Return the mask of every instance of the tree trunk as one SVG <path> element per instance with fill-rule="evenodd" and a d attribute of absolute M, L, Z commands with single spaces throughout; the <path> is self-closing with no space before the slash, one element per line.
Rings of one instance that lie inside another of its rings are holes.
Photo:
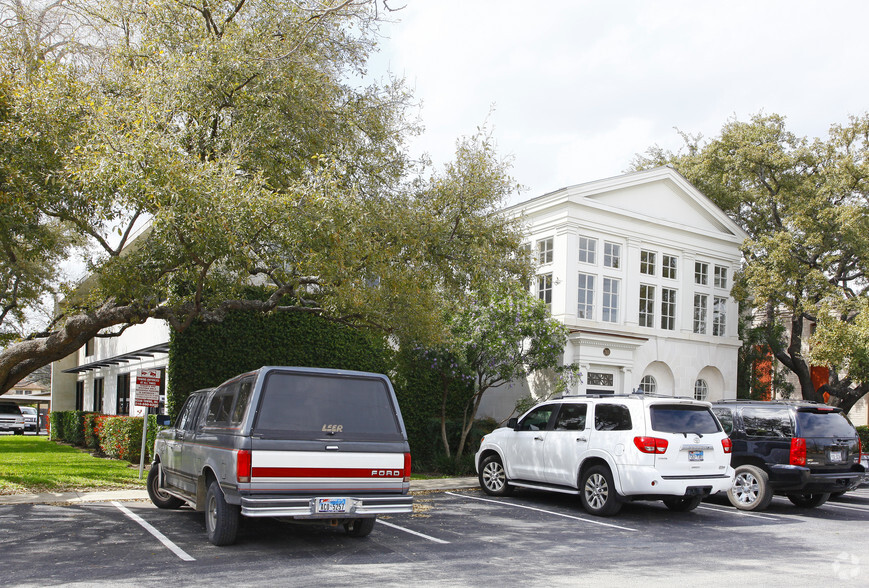
<path fill-rule="evenodd" d="M 447 457 L 451 457 L 451 451 L 449 445 L 446 426 L 446 409 L 448 396 L 449 382 L 447 378 L 442 374 L 441 376 L 442 388 L 441 426 L 441 437 Z"/>

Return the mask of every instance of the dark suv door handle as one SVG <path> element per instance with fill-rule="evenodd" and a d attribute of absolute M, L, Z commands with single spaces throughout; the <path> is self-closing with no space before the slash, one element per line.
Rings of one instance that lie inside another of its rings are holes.
<path fill-rule="evenodd" d="M 535 435 L 534 440 L 539 441 L 543 441 L 543 438 L 538 436 L 536 436 Z"/>

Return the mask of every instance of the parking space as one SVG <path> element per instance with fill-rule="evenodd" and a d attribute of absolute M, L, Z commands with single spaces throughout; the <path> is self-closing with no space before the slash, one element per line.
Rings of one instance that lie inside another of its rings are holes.
<path fill-rule="evenodd" d="M 746 577 L 769 585 L 785 584 L 775 566 L 800 574 L 800 584 L 825 577 L 845 579 L 856 570 L 869 569 L 869 562 L 860 562 L 869 510 L 869 489 L 850 493 L 817 509 L 798 509 L 778 496 L 763 513 L 743 513 L 715 497 L 691 513 L 674 513 L 655 502 L 628 503 L 617 517 L 602 518 L 587 516 L 574 496 L 522 491 L 506 498 L 492 498 L 474 490 L 417 495 L 415 513 L 381 518 L 373 533 L 363 540 L 347 537 L 341 529 L 294 525 L 271 519 L 243 519 L 236 546 L 216 548 L 205 539 L 203 515 L 189 509 L 162 511 L 145 502 L 105 503 L 72 506 L 20 505 L 0 507 L 0 544 L 8 570 L 0 584 L 41 585 L 85 581 L 97 584 L 135 578 L 135 584 L 195 583 L 210 579 L 224 583 L 245 582 L 255 571 L 258 582 L 296 577 L 298 585 L 358 583 L 359 578 L 388 585 L 406 583 L 407 574 L 419 574 L 444 584 L 467 585 L 494 582 L 562 583 L 568 578 L 596 579 L 609 586 L 617 578 L 640 574 L 652 585 L 675 574 L 698 583 L 719 583 L 738 569 Z"/>

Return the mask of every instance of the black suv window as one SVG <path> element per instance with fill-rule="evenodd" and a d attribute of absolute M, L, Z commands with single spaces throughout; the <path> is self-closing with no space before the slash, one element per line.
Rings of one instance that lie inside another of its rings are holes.
<path fill-rule="evenodd" d="M 842 413 L 835 411 L 828 411 L 808 410 L 800 409 L 796 415 L 799 437 L 839 437 L 852 438 L 856 436 L 856 430 Z"/>
<path fill-rule="evenodd" d="M 786 407 L 744 407 L 741 412 L 745 433 L 748 437 L 766 437 L 789 438 L 793 437 L 793 424 L 790 417 L 790 410 Z"/>
<path fill-rule="evenodd" d="M 652 405 L 650 408 L 651 428 L 656 431 L 671 433 L 691 433 L 708 434 L 720 432 L 719 426 L 710 410 L 704 406 L 673 404 L 675 405 Z"/>
<path fill-rule="evenodd" d="M 271 433 L 284 436 L 290 434 L 299 439 L 321 439 L 329 437 L 392 441 L 402 441 L 403 437 L 396 416 L 389 389 L 384 381 L 378 378 L 321 376 L 313 374 L 282 372 L 270 372 L 265 381 L 254 427 L 257 432 L 267 435 Z"/>
<path fill-rule="evenodd" d="M 733 428 L 733 416 L 732 411 L 728 408 L 712 408 L 713 412 L 718 418 L 724 430 L 728 435 L 732 432 Z"/>
<path fill-rule="evenodd" d="M 584 430 L 586 422 L 587 404 L 563 404 L 558 414 L 554 428 L 556 430 Z"/>
<path fill-rule="evenodd" d="M 602 431 L 609 431 L 632 430 L 632 424 L 629 407 L 618 404 L 597 404 L 594 411 L 595 430 Z"/>
<path fill-rule="evenodd" d="M 545 430 L 550 419 L 557 405 L 546 405 L 538 407 L 533 410 L 520 421 L 519 426 L 517 430 L 522 431 L 532 431 Z"/>

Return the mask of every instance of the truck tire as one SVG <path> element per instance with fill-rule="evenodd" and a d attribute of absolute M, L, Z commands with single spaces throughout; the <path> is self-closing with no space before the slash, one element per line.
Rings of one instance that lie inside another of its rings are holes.
<path fill-rule="evenodd" d="M 165 492 L 159 487 L 160 463 L 158 462 L 153 464 L 149 471 L 147 479 L 147 488 L 148 494 L 153 504 L 159 508 L 164 509 L 177 509 L 185 502 Z"/>
<path fill-rule="evenodd" d="M 371 517 L 369 518 L 359 518 L 344 524 L 347 535 L 359 538 L 369 535 L 372 531 L 375 525 L 376 517 Z"/>
<path fill-rule="evenodd" d="M 218 482 L 214 479 L 209 486 L 206 497 L 205 514 L 206 533 L 210 542 L 218 547 L 235 543 L 238 529 L 240 514 L 239 506 L 227 503 Z"/>

